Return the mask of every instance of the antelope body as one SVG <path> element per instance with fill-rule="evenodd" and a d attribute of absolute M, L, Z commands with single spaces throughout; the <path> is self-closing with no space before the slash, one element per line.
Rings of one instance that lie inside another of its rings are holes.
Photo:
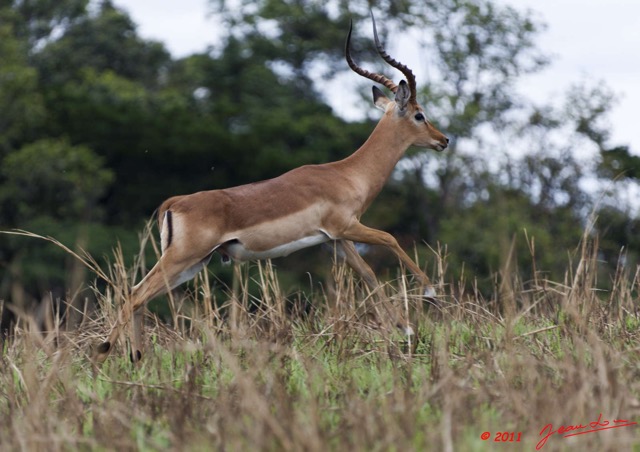
<path fill-rule="evenodd" d="M 383 75 L 371 73 L 354 64 L 350 54 L 351 28 L 346 41 L 346 59 L 351 69 L 360 75 L 383 85 L 396 95 L 392 101 L 374 86 L 373 91 L 374 104 L 385 113 L 368 139 L 358 150 L 343 160 L 324 164 L 301 166 L 273 179 L 220 190 L 207 191 L 169 198 L 159 207 L 158 216 L 162 254 L 158 262 L 140 283 L 133 288 L 129 303 L 120 309 L 117 322 L 106 341 L 97 348 L 96 360 L 106 359 L 121 330 L 133 312 L 132 360 L 136 361 L 142 358 L 143 308 L 149 300 L 191 279 L 206 266 L 214 253 L 219 253 L 223 260 L 245 261 L 285 256 L 297 250 L 331 241 L 346 261 L 362 278 L 370 290 L 375 291 L 378 285 L 374 272 L 356 251 L 354 242 L 385 246 L 392 250 L 404 265 L 421 280 L 428 294 L 435 294 L 429 279 L 388 233 L 368 227 L 360 223 L 361 216 L 381 190 L 399 160 L 410 145 L 442 151 L 447 147 L 448 139 L 427 120 L 423 110 L 416 100 L 416 82 L 411 70 L 389 57 L 379 42 L 374 20 L 374 37 L 379 54 L 388 63 L 402 72 L 407 79 L 396 85 Z"/>

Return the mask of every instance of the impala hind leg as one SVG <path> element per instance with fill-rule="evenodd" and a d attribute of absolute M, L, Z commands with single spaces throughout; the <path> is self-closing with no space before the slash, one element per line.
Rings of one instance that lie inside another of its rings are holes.
<path fill-rule="evenodd" d="M 352 241 L 344 240 L 335 241 L 337 250 L 344 256 L 345 261 L 363 280 L 372 293 L 380 289 L 379 283 L 372 269 L 360 255 L 356 249 L 354 244 Z"/>
<path fill-rule="evenodd" d="M 134 315 L 134 320 L 131 357 L 135 360 L 139 359 L 135 350 L 139 350 L 142 339 L 143 317 L 143 311 L 144 305 L 151 297 L 170 290 L 168 280 L 169 274 L 161 269 L 164 256 L 159 261 L 139 284 L 134 287 L 128 300 L 125 301 L 119 310 L 115 325 L 112 328 L 106 340 L 97 347 L 95 358 L 96 362 L 102 362 L 108 357 L 124 327 L 128 322 L 132 314 Z"/>
<path fill-rule="evenodd" d="M 191 279 L 210 261 L 211 254 L 199 259 L 191 259 L 177 260 L 171 256 L 171 253 L 165 253 L 158 262 L 140 283 L 133 288 L 129 302 L 125 302 L 119 311 L 118 317 L 106 341 L 97 347 L 95 358 L 96 362 L 103 362 L 109 355 L 123 328 L 133 315 L 133 333 L 131 339 L 131 358 L 134 363 L 142 358 L 144 307 L 149 300 L 174 288 L 182 283 Z"/>
<path fill-rule="evenodd" d="M 380 285 L 372 269 L 360 255 L 356 249 L 354 243 L 348 240 L 337 240 L 336 246 L 343 256 L 346 262 L 363 280 L 371 292 L 384 307 L 387 315 L 392 320 L 396 327 L 403 331 L 407 335 L 413 335 L 414 331 L 410 324 L 399 311 L 390 305 L 384 294 L 383 289 Z"/>

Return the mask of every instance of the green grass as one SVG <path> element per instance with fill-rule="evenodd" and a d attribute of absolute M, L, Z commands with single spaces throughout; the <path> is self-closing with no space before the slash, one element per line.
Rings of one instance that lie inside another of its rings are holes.
<path fill-rule="evenodd" d="M 168 326 L 148 314 L 144 361 L 134 367 L 129 361 L 124 336 L 111 357 L 100 367 L 91 363 L 91 349 L 103 339 L 116 315 L 111 292 L 99 295 L 100 308 L 75 331 L 58 329 L 44 336 L 23 321 L 4 348 L 0 373 L 0 450 L 176 450 L 357 451 L 458 450 L 469 451 L 534 450 L 544 425 L 583 425 L 601 418 L 640 421 L 640 344 L 637 277 L 617 278 L 614 297 L 598 292 L 594 277 L 578 271 L 561 284 L 537 279 L 523 284 L 515 276 L 490 300 L 446 286 L 446 275 L 439 275 L 443 294 L 439 307 L 427 306 L 403 279 L 385 288 L 399 307 L 408 299 L 409 315 L 418 332 L 410 344 L 398 332 L 372 328 L 362 315 L 361 301 L 366 298 L 348 271 L 335 269 L 336 288 L 329 295 L 315 294 L 313 311 L 304 316 L 291 314 L 272 265 L 259 266 L 256 278 L 261 288 L 257 310 L 240 305 L 236 325 L 231 325 L 228 306 L 214 310 L 202 279 L 193 290 L 174 294 L 174 305 L 183 307 Z M 640 450 L 640 427 L 632 426 L 570 437 L 552 436 L 542 450 Z M 492 441 L 499 432 L 521 433 L 521 442 L 496 443 Z M 581 256 L 584 263 L 595 263 L 594 256 Z M 245 272 L 238 287 L 247 287 Z M 490 432 L 490 440 L 480 439 L 483 432 Z"/>

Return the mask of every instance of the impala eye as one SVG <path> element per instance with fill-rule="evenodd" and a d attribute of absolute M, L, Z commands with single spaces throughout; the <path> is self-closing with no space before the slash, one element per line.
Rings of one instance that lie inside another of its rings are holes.
<path fill-rule="evenodd" d="M 414 117 L 416 121 L 423 121 L 425 120 L 425 116 L 421 113 L 417 113 Z"/>

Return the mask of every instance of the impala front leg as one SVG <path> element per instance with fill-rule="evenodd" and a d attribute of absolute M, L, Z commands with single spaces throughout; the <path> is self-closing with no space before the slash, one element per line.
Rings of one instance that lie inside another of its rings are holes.
<path fill-rule="evenodd" d="M 143 305 L 142 307 L 133 313 L 132 328 L 130 358 L 133 363 L 140 361 L 142 357 L 142 352 L 144 341 L 144 313 L 145 309 Z"/>
<path fill-rule="evenodd" d="M 126 324 L 131 314 L 131 310 L 124 304 L 119 310 L 116 322 L 112 328 L 106 340 L 97 347 L 96 352 L 93 358 L 96 362 L 100 363 L 104 362 L 109 355 L 123 328 Z"/>
<path fill-rule="evenodd" d="M 386 246 L 394 252 L 398 258 L 414 275 L 420 279 L 425 288 L 424 296 L 428 298 L 435 298 L 436 292 L 428 277 L 420 268 L 406 253 L 399 245 L 396 239 L 389 233 L 368 227 L 358 222 L 354 222 L 342 235 L 343 239 L 369 244 Z"/>

